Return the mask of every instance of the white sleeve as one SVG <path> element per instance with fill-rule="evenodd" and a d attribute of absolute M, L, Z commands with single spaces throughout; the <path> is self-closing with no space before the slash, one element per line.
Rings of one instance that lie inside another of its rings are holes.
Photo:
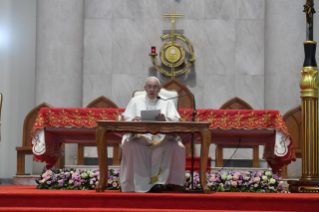
<path fill-rule="evenodd" d="M 179 121 L 180 117 L 179 113 L 178 112 L 175 107 L 174 103 L 172 101 L 168 101 L 167 104 L 167 108 L 165 116 L 167 122 L 168 121 Z"/>
<path fill-rule="evenodd" d="M 136 105 L 134 99 L 132 98 L 129 103 L 125 110 L 124 114 L 123 112 L 124 121 L 131 121 L 135 118 L 136 114 L 135 115 L 136 107 L 135 109 Z"/>

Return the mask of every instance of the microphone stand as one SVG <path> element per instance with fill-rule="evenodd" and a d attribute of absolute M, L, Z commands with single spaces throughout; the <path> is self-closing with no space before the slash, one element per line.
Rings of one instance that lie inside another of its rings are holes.
<path fill-rule="evenodd" d="M 194 133 L 192 133 L 191 148 L 191 152 L 192 156 L 191 159 L 191 188 L 190 190 L 186 190 L 183 192 L 188 193 L 202 193 L 202 190 L 194 190 L 193 176 L 194 170 Z M 195 98 L 193 94 L 192 93 L 188 93 L 188 94 L 181 95 L 179 96 L 173 97 L 166 99 L 162 99 L 161 97 L 157 96 L 157 99 L 161 99 L 165 101 L 186 96 L 192 95 L 193 97 L 193 102 L 194 108 L 192 114 L 192 122 L 195 122 L 196 110 Z"/>

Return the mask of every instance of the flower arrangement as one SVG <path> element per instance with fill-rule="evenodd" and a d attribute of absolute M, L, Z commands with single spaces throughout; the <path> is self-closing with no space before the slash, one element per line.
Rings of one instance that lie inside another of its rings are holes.
<path fill-rule="evenodd" d="M 81 170 L 83 169 L 77 170 L 73 168 L 68 169 L 62 168 L 64 169 L 58 169 L 54 167 L 48 169 L 44 168 L 40 177 L 36 182 L 38 184 L 37 189 L 50 189 L 73 190 L 84 190 L 95 189 L 99 182 L 100 176 L 99 170 L 93 170 L 95 171 L 87 170 Z M 108 184 L 106 188 L 108 190 L 119 190 L 119 185 L 118 181 L 119 171 L 115 171 L 111 169 L 109 171 Z"/>
<path fill-rule="evenodd" d="M 239 171 L 235 172 L 231 171 L 226 171 L 222 172 L 221 170 L 215 171 L 214 170 L 212 174 L 206 173 L 207 186 L 209 187 L 211 191 L 228 192 L 246 192 L 269 193 L 289 193 L 287 188 L 283 187 L 284 183 L 279 175 L 273 174 L 271 168 L 270 168 L 265 172 L 261 170 L 252 172 L 248 171 Z M 197 190 L 201 189 L 200 184 L 199 178 L 199 174 L 195 171 L 193 178 L 193 182 L 194 184 L 193 189 Z M 185 185 L 185 190 L 191 189 L 190 180 L 190 176 L 189 172 L 186 172 L 186 177 L 187 181 Z"/>
<path fill-rule="evenodd" d="M 206 182 L 211 191 L 228 192 L 248 192 L 271 193 L 289 193 L 287 188 L 283 187 L 284 183 L 279 175 L 273 174 L 270 167 L 267 172 L 261 171 L 256 171 L 252 172 L 248 171 L 236 171 L 238 172 L 230 171 L 213 171 L 212 174 L 206 173 Z M 99 170 L 77 170 L 73 168 L 67 169 L 58 169 L 53 167 L 49 169 L 45 168 L 41 174 L 40 179 L 36 180 L 38 189 L 50 189 L 73 190 L 84 190 L 95 189 L 99 182 L 100 176 Z M 108 175 L 108 182 L 106 190 L 120 190 L 119 179 L 119 170 L 110 169 Z M 193 189 L 197 190 L 201 189 L 199 173 L 194 171 L 193 180 Z M 186 182 L 184 186 L 185 191 L 192 188 L 191 183 L 191 176 L 188 170 L 185 174 L 186 178 Z"/>

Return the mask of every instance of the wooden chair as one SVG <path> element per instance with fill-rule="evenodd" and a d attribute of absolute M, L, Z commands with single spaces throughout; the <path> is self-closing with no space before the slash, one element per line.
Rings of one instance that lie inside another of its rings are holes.
<path fill-rule="evenodd" d="M 31 145 L 30 144 L 30 137 L 31 131 L 37 117 L 39 110 L 43 107 L 53 108 L 52 107 L 52 106 L 46 103 L 42 103 L 31 110 L 27 115 L 24 121 L 23 132 L 22 147 L 16 147 L 17 153 L 17 171 L 16 175 L 25 175 L 25 155 L 28 155 L 33 154 Z M 61 160 L 64 161 L 63 159 L 59 159 L 55 166 L 59 168 Z"/>
<path fill-rule="evenodd" d="M 103 96 L 101 96 L 99 97 L 88 104 L 86 108 L 118 108 L 118 107 L 114 102 L 107 98 Z M 84 147 L 87 146 L 97 146 L 94 144 L 78 144 L 78 156 L 77 165 L 84 165 Z M 113 147 L 113 165 L 120 165 L 120 163 L 119 144 L 114 144 Z"/>
<path fill-rule="evenodd" d="M 192 93 L 183 83 L 178 80 L 174 78 L 168 81 L 162 85 L 162 88 L 166 88 L 168 90 L 176 90 L 179 96 Z M 185 96 L 178 99 L 177 108 L 178 109 L 194 109 L 194 107 L 193 96 L 191 95 L 187 96 Z M 191 156 L 191 144 L 187 144 L 186 146 L 185 144 L 186 150 L 186 152 L 187 156 Z"/>
<path fill-rule="evenodd" d="M 0 142 L 1 140 L 1 112 L 3 99 L 3 95 L 0 91 Z"/>
<path fill-rule="evenodd" d="M 247 103 L 243 100 L 237 97 L 233 97 L 235 98 L 231 99 L 225 103 L 219 108 L 222 109 L 241 109 L 252 110 L 253 108 Z M 236 145 L 216 144 L 216 167 L 223 167 L 223 148 L 235 148 L 238 146 Z M 253 167 L 255 168 L 259 168 L 259 146 L 257 145 L 242 145 L 238 147 L 241 148 L 252 148 L 253 150 Z"/>
<path fill-rule="evenodd" d="M 293 141 L 293 147 L 297 158 L 302 158 L 302 145 L 303 147 L 302 140 L 302 116 L 301 105 L 297 105 L 286 112 L 283 116 L 283 118 Z M 284 165 L 282 169 L 282 175 L 283 179 L 288 177 L 287 169 L 287 165 Z"/>

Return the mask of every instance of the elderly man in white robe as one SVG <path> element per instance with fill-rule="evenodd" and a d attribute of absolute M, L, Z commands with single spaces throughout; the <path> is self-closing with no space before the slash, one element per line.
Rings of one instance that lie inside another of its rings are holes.
<path fill-rule="evenodd" d="M 171 134 L 163 135 L 165 134 L 134 134 L 128 133 L 123 136 L 122 143 L 122 158 L 120 172 L 120 182 L 122 192 L 161 192 L 161 185 L 166 184 L 172 184 L 182 186 L 185 181 L 185 148 L 182 143 L 180 136 Z M 137 96 L 131 99 L 124 113 L 124 120 L 129 121 L 141 121 L 141 110 L 159 110 L 162 112 L 155 118 L 159 121 L 179 121 L 180 116 L 171 100 L 165 101 L 157 98 L 161 88 L 159 80 L 155 77 L 148 78 L 144 87 L 147 94 L 145 95 Z"/>

